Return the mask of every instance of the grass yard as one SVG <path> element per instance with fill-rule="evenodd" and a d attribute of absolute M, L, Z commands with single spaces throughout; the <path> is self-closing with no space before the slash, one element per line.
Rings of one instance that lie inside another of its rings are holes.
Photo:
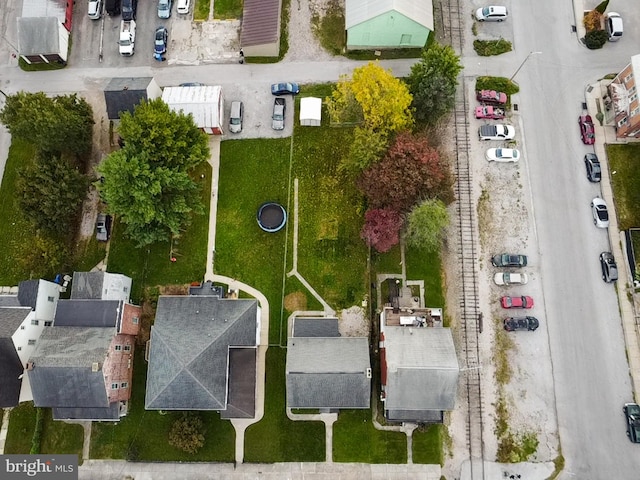
<path fill-rule="evenodd" d="M 267 350 L 265 410 L 264 416 L 260 422 L 249 427 L 245 433 L 245 461 L 252 463 L 295 462 L 323 462 L 325 458 L 325 430 L 323 422 L 295 422 L 288 419 L 285 409 L 285 374 L 286 348 L 272 347 Z"/>
<path fill-rule="evenodd" d="M 413 462 L 419 464 L 438 464 L 443 465 L 444 461 L 442 449 L 443 440 L 442 435 L 443 425 L 433 425 L 429 426 L 421 426 L 413 432 L 412 446 L 413 448 Z"/>
<path fill-rule="evenodd" d="M 203 280 L 206 265 L 211 179 L 211 168 L 208 163 L 204 163 L 195 170 L 193 175 L 202 186 L 201 196 L 205 211 L 202 215 L 194 215 L 191 224 L 179 239 L 174 240 L 173 247 L 173 255 L 178 259 L 175 263 L 170 260 L 171 244 L 168 242 L 156 243 L 142 249 L 136 248 L 135 242 L 123 236 L 123 226 L 115 220 L 112 233 L 108 266 L 108 271 L 125 274 L 133 278 L 132 299 L 135 303 L 140 301 L 144 287 L 149 286 L 177 284 L 184 284 Z M 199 178 L 204 174 L 205 179 Z"/>
<path fill-rule="evenodd" d="M 214 19 L 218 20 L 229 19 L 241 19 L 243 12 L 243 0 L 215 0 L 214 5 Z"/>
<path fill-rule="evenodd" d="M 353 462 L 374 464 L 379 463 L 400 464 L 407 462 L 407 436 L 401 432 L 376 430 L 373 424 L 371 416 L 371 410 L 342 410 L 333 426 L 333 459 L 337 462 Z"/>
<path fill-rule="evenodd" d="M 213 0 L 195 0 L 193 17 L 195 21 L 203 21 L 208 20 L 210 9 L 210 2 Z M 217 5 L 217 0 L 216 3 Z"/>
<path fill-rule="evenodd" d="M 640 169 L 637 168 L 640 161 L 640 145 L 634 144 L 627 145 L 606 145 L 609 167 L 609 173 L 611 180 L 613 191 L 616 211 L 620 230 L 625 230 L 634 227 L 640 227 Z M 612 175 L 611 172 L 617 172 Z"/>
<path fill-rule="evenodd" d="M 199 412 L 206 426 L 205 445 L 194 455 L 188 454 L 169 445 L 168 434 L 174 420 L 179 417 L 180 412 L 168 412 L 165 416 L 156 411 L 145 411 L 144 404 L 147 365 L 144 359 L 144 349 L 138 348 L 135 356 L 132 398 L 129 405 L 129 413 L 118 424 L 104 423 L 94 423 L 92 429 L 90 457 L 98 459 L 109 458 L 123 458 L 142 461 L 170 461 L 175 462 L 198 461 L 230 462 L 234 460 L 235 432 L 230 422 L 226 420 L 221 420 L 217 412 Z"/>
<path fill-rule="evenodd" d="M 10 413 L 9 422 L 9 426 L 5 445 L 4 454 L 27 454 L 30 452 L 32 439 L 36 423 L 36 410 L 32 402 L 22 402 L 19 406 L 12 409 Z"/>
<path fill-rule="evenodd" d="M 79 458 L 79 463 L 82 464 L 82 454 L 84 430 L 82 426 L 77 424 L 71 424 L 60 421 L 54 421 L 52 417 L 52 409 L 45 409 L 44 425 L 42 434 L 41 453 L 46 454 L 77 454 Z"/>

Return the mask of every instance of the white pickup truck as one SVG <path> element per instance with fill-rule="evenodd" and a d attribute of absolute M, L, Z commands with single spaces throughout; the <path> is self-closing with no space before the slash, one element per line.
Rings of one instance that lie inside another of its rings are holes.
<path fill-rule="evenodd" d="M 515 128 L 510 125 L 499 124 L 495 125 L 486 124 L 479 127 L 479 136 L 480 140 L 512 140 L 515 136 Z"/>
<path fill-rule="evenodd" d="M 132 56 L 134 53 L 135 33 L 136 25 L 134 20 L 126 21 L 122 20 L 121 24 L 119 42 L 119 53 L 124 56 Z"/>

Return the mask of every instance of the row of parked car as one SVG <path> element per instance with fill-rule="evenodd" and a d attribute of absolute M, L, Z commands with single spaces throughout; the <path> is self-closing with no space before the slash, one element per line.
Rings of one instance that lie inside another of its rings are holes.
<path fill-rule="evenodd" d="M 508 98 L 506 93 L 492 90 L 481 90 L 476 93 L 477 100 L 482 104 L 476 107 L 474 116 L 478 119 L 503 119 L 505 116 L 505 111 Z M 494 125 L 490 124 L 486 124 L 479 127 L 479 139 L 485 141 L 490 140 L 512 141 L 515 137 L 515 129 L 512 125 L 500 124 Z M 490 148 L 486 151 L 485 156 L 486 160 L 503 163 L 512 162 L 517 162 L 521 157 L 520 150 L 513 148 Z"/>
<path fill-rule="evenodd" d="M 494 267 L 503 268 L 521 268 L 527 266 L 528 261 L 527 256 L 520 254 L 514 254 L 502 253 L 492 257 L 491 262 Z M 539 326 L 539 322 L 537 318 L 532 316 L 523 316 L 519 317 L 508 317 L 503 320 L 503 325 L 506 331 L 511 331 L 522 330 L 535 331 Z M 494 282 L 500 286 L 523 285 L 527 284 L 529 279 L 526 273 L 507 272 L 498 272 L 494 274 Z M 532 297 L 528 296 L 501 296 L 500 301 L 501 307 L 505 309 L 531 309 L 534 305 L 534 301 Z"/>
<path fill-rule="evenodd" d="M 122 14 L 123 20 L 135 20 L 137 11 L 137 0 L 103 0 L 89 0 L 88 9 L 88 15 L 90 19 L 97 20 L 101 18 L 103 10 L 103 3 L 106 13 L 110 16 L 116 16 Z M 164 19 L 170 18 L 173 0 L 158 0 L 157 13 L 159 18 Z M 180 14 L 188 14 L 190 9 L 190 0 L 177 0 L 177 12 Z"/>

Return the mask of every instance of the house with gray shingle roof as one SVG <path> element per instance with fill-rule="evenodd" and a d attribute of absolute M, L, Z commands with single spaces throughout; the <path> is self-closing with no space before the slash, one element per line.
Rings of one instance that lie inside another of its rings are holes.
<path fill-rule="evenodd" d="M 365 409 L 370 407 L 371 389 L 371 370 L 368 339 L 363 337 L 341 337 L 338 331 L 338 320 L 334 318 L 309 318 L 299 317 L 294 319 L 292 330 L 294 335 L 288 339 L 287 348 L 286 373 L 287 408 L 316 409 Z"/>
<path fill-rule="evenodd" d="M 155 80 L 151 77 L 117 77 L 111 79 L 104 90 L 104 95 L 108 118 L 111 120 L 119 120 L 121 112 L 128 112 L 133 114 L 135 107 L 143 101 L 147 101 L 161 97 L 162 91 Z"/>
<path fill-rule="evenodd" d="M 256 299 L 233 299 L 202 295 L 159 296 L 155 321 L 151 331 L 145 405 L 146 410 L 220 410 L 222 418 L 252 418 L 255 413 L 256 365 L 260 326 L 260 309 Z"/>

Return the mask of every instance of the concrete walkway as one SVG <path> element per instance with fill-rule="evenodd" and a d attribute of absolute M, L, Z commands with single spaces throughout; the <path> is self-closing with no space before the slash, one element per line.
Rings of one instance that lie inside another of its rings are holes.
<path fill-rule="evenodd" d="M 3 415 L 2 424 L 0 428 L 0 455 L 4 453 L 6 439 L 8 431 L 9 419 L 11 411 L 11 408 L 4 408 Z"/>
<path fill-rule="evenodd" d="M 215 259 L 215 244 L 217 211 L 218 191 L 219 169 L 220 163 L 220 145 L 221 141 L 220 137 L 216 135 L 212 135 L 209 140 L 210 154 L 209 163 L 212 169 L 210 206 L 208 238 L 207 261 L 205 272 L 205 280 L 213 275 L 213 270 Z"/>

